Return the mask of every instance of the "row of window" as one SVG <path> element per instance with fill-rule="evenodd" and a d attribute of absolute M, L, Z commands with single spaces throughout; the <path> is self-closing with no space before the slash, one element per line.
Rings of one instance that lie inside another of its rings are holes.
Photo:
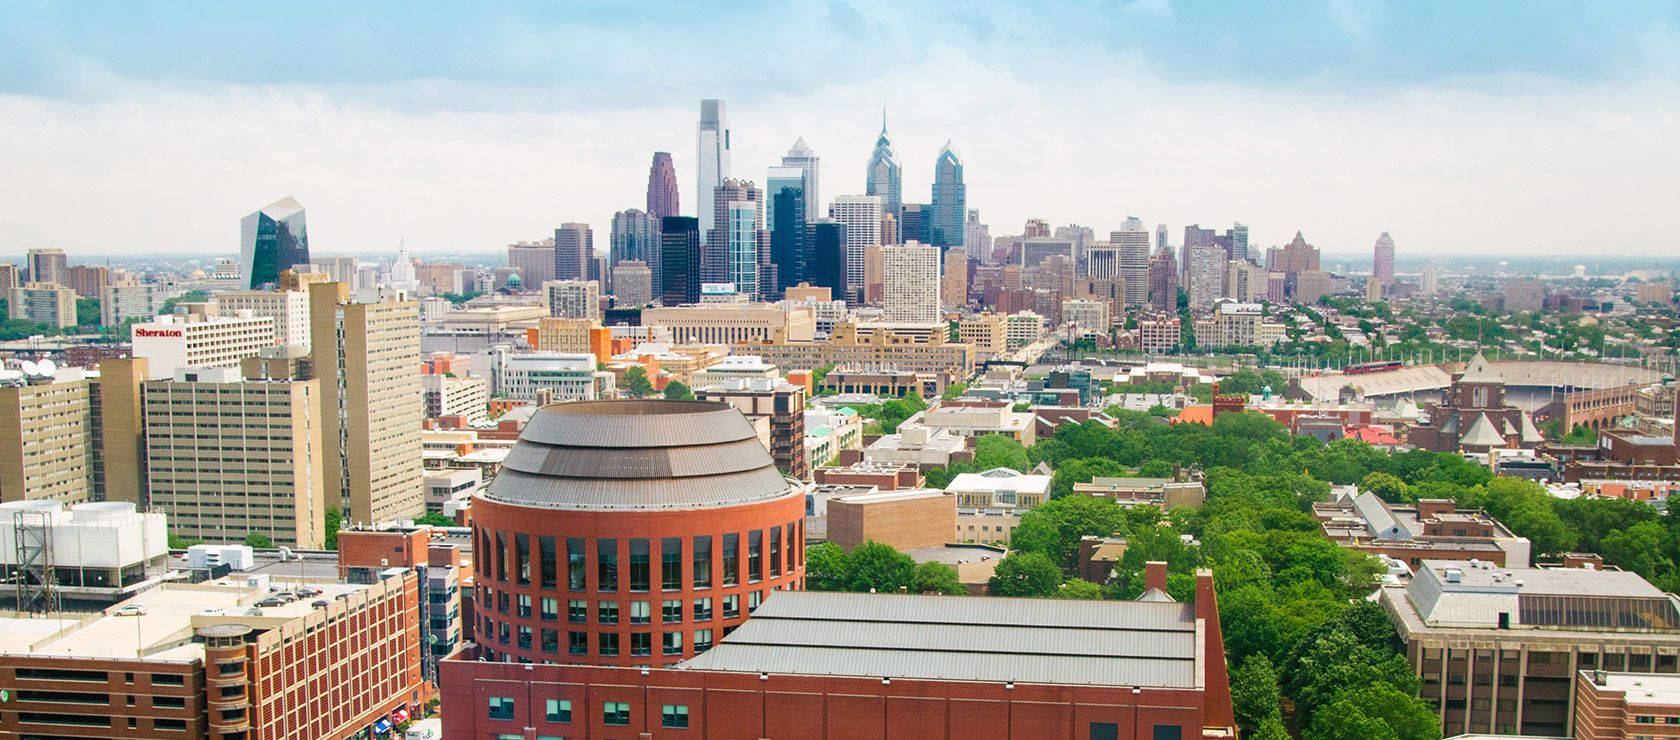
<path fill-rule="evenodd" d="M 602 625 L 615 625 L 620 623 L 621 611 L 619 601 L 592 601 L 584 599 L 571 599 L 567 601 L 566 622 L 573 624 L 590 624 L 590 604 L 594 603 L 595 623 Z M 494 602 L 496 611 L 504 615 L 510 614 L 527 620 L 533 616 L 533 597 L 528 594 L 513 594 L 484 587 L 481 602 L 486 610 Z M 652 601 L 637 600 L 628 602 L 628 612 L 625 624 L 652 624 Z M 683 599 L 666 599 L 661 602 L 660 622 L 664 624 L 678 624 L 684 621 L 685 603 Z M 710 621 L 714 616 L 713 597 L 700 597 L 691 600 L 689 607 L 694 622 Z M 558 621 L 560 600 L 554 597 L 543 597 L 534 601 L 541 606 L 537 612 L 541 621 Z M 726 619 L 740 616 L 740 594 L 720 595 L 722 617 Z M 747 593 L 749 610 L 756 608 L 765 596 L 761 590 Z"/>
<path fill-rule="evenodd" d="M 494 622 L 487 619 L 484 625 L 486 640 L 493 634 L 497 642 L 529 651 L 535 643 L 541 652 L 558 655 L 560 651 L 560 631 L 549 629 L 536 629 L 526 626 L 513 626 L 505 622 Z M 595 636 L 595 655 L 614 657 L 621 655 L 621 634 L 617 632 L 597 632 Z M 628 656 L 653 656 L 653 632 L 634 632 L 629 634 Z M 684 631 L 660 632 L 661 654 L 667 656 L 682 656 L 684 649 Z M 590 631 L 567 631 L 567 654 L 575 656 L 590 655 Z M 708 627 L 692 631 L 694 653 L 704 652 L 712 647 L 714 631 Z M 726 636 L 734 627 L 729 627 L 724 632 Z"/>
<path fill-rule="evenodd" d="M 803 523 L 798 521 L 764 530 L 718 535 L 720 582 L 724 587 L 738 584 L 741 573 L 741 539 L 746 539 L 746 577 L 749 584 L 795 570 L 803 560 Z M 517 585 L 531 585 L 534 567 L 538 584 L 544 588 L 560 588 L 560 537 L 536 536 L 536 551 L 532 552 L 532 537 L 525 533 L 506 534 L 481 528 L 478 533 L 479 552 L 486 553 L 487 568 L 499 582 L 508 583 L 510 576 Z M 686 541 L 681 537 L 659 538 L 659 584 L 663 591 L 683 590 L 683 561 L 689 563 L 689 585 L 694 588 L 710 588 L 713 584 L 713 535 L 698 535 Z M 596 538 L 591 559 L 586 538 L 565 537 L 565 575 L 569 591 L 588 590 L 588 576 L 593 566 L 597 591 L 618 592 L 621 580 L 619 539 Z M 627 560 L 622 579 L 630 592 L 652 591 L 653 539 L 632 537 L 626 541 Z"/>
<path fill-rule="evenodd" d="M 544 718 L 546 722 L 563 724 L 573 722 L 573 706 L 571 700 L 547 699 L 544 708 Z M 602 702 L 602 723 L 611 726 L 629 726 L 631 707 L 628 702 Z M 689 710 L 687 705 L 666 704 L 661 707 L 661 727 L 681 729 L 689 727 Z M 515 720 L 516 699 L 509 697 L 494 697 L 489 697 L 488 717 L 493 720 Z M 496 737 L 524 740 L 524 736 L 519 734 L 504 734 Z"/>

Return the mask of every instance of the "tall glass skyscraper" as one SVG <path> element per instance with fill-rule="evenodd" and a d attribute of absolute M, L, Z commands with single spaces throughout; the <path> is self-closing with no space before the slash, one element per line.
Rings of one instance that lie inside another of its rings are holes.
<path fill-rule="evenodd" d="M 672 158 L 669 152 L 655 151 L 650 167 L 646 199 L 646 210 L 656 228 L 663 217 L 680 215 L 678 186 Z"/>
<path fill-rule="evenodd" d="M 646 262 L 656 279 L 659 272 L 659 261 L 656 222 L 651 214 L 633 208 L 617 212 L 613 215 L 608 257 L 608 273 L 621 262 L 631 260 Z"/>
<path fill-rule="evenodd" d="M 696 211 L 699 221 L 699 230 L 702 235 L 708 234 L 715 226 L 717 210 L 714 191 L 730 176 L 730 157 L 731 143 L 724 102 L 716 99 L 701 100 L 701 112 L 697 135 L 697 202 Z"/>
<path fill-rule="evenodd" d="M 241 219 L 241 272 L 245 289 L 260 289 L 278 286 L 281 272 L 293 266 L 310 262 L 306 229 L 305 210 L 293 197 L 287 197 L 276 201 Z"/>
<path fill-rule="evenodd" d="M 776 285 L 765 286 L 768 297 L 776 297 L 787 288 L 807 279 L 809 254 L 805 244 L 806 224 L 814 219 L 809 218 L 809 182 L 806 171 L 798 166 L 769 167 L 766 183 L 766 199 L 768 203 L 766 226 L 769 236 L 770 262 L 776 266 Z"/>
<path fill-rule="evenodd" d="M 882 127 L 873 152 L 869 160 L 866 178 L 866 195 L 878 196 L 881 200 L 881 211 L 897 219 L 902 201 L 901 168 L 893 150 L 887 130 L 884 110 L 883 109 Z"/>
<path fill-rule="evenodd" d="M 701 280 L 700 274 L 701 242 L 697 219 L 692 217 L 670 216 L 661 219 L 660 232 L 661 281 L 656 293 L 665 307 L 695 303 L 699 301 Z"/>
<path fill-rule="evenodd" d="M 846 226 L 836 221 L 824 218 L 808 223 L 806 238 L 809 254 L 806 279 L 811 285 L 831 288 L 833 297 L 842 298 L 846 295 Z"/>
<path fill-rule="evenodd" d="M 821 205 L 818 179 L 820 159 L 800 136 L 782 159 L 782 166 L 798 168 L 803 172 L 803 191 L 806 204 L 805 220 L 815 220 L 823 216 Z"/>
<path fill-rule="evenodd" d="M 725 227 L 728 249 L 728 281 L 734 283 L 736 291 L 758 301 L 763 295 L 760 276 L 759 236 L 761 220 L 760 201 L 754 200 L 748 201 L 730 201 L 725 211 Z"/>
<path fill-rule="evenodd" d="M 930 244 L 942 247 L 962 246 L 966 213 L 966 189 L 963 179 L 963 162 L 949 139 L 938 153 L 931 202 L 931 214 L 926 229 Z"/>

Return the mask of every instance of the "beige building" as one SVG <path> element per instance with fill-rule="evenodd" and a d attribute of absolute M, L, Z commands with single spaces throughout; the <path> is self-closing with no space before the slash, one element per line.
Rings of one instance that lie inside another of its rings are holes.
<path fill-rule="evenodd" d="M 348 522 L 369 524 L 416 516 L 424 512 L 420 433 L 425 411 L 418 370 L 420 365 L 418 303 L 411 300 L 391 300 L 374 303 L 350 303 L 348 289 L 342 282 L 310 285 L 312 364 L 316 376 L 321 378 L 325 470 L 329 503 L 348 507 Z"/>
<path fill-rule="evenodd" d="M 756 355 L 785 371 L 817 368 L 827 366 L 891 368 L 899 371 L 915 373 L 946 373 L 954 379 L 963 379 L 974 373 L 974 350 L 970 344 L 949 342 L 944 327 L 920 327 L 918 331 L 910 331 L 913 327 L 856 324 L 844 322 L 836 325 L 832 338 L 824 341 L 783 342 L 779 341 L 737 342 L 731 346 L 731 353 Z"/>
<path fill-rule="evenodd" d="M 61 248 L 38 248 L 28 250 L 26 258 L 30 282 L 64 284 L 67 279 L 68 266 L 66 253 Z"/>
<path fill-rule="evenodd" d="M 939 490 L 920 489 L 859 494 L 832 498 L 827 501 L 829 541 L 848 549 L 868 541 L 889 545 L 901 551 L 942 546 L 948 542 L 955 530 L 957 517 L 956 497 Z"/>
<path fill-rule="evenodd" d="M 7 261 L 0 261 L 0 290 L 5 290 L 22 285 L 21 272 L 17 264 Z"/>
<path fill-rule="evenodd" d="M 1107 333 L 1111 325 L 1111 304 L 1104 300 L 1081 299 L 1062 300 L 1061 307 L 1063 323 L 1074 325 L 1077 329 L 1086 332 Z"/>
<path fill-rule="evenodd" d="M 462 416 L 472 422 L 485 421 L 488 417 L 488 406 L 490 394 L 489 381 L 484 377 L 471 375 L 457 376 L 440 373 L 421 375 L 421 383 L 425 401 L 427 418 L 436 418 L 442 416 Z"/>
<path fill-rule="evenodd" d="M 542 289 L 548 316 L 558 318 L 591 319 L 597 321 L 601 320 L 600 288 L 598 282 L 591 280 L 556 280 L 543 283 Z"/>
<path fill-rule="evenodd" d="M 33 281 L 21 287 L 14 287 L 6 290 L 9 319 L 28 321 L 62 328 L 76 326 L 76 294 L 72 289 L 55 283 Z"/>
<path fill-rule="evenodd" d="M 673 342 L 677 344 L 728 344 L 750 342 L 811 342 L 815 334 L 815 319 L 811 307 L 784 303 L 726 303 L 654 308 L 643 311 L 641 319 L 644 326 L 662 327 L 670 331 Z"/>
<path fill-rule="evenodd" d="M 910 242 L 903 245 L 882 247 L 882 302 L 885 320 L 893 323 L 930 324 L 939 321 L 941 317 L 940 251 L 938 247 Z"/>
<path fill-rule="evenodd" d="M 75 369 L 60 370 L 59 378 L 31 383 L 16 380 L 0 386 L 0 501 L 51 499 L 70 504 L 82 503 L 91 499 L 94 437 L 90 398 L 90 383 Z"/>
<path fill-rule="evenodd" d="M 143 422 L 142 385 L 148 376 L 149 366 L 146 358 L 116 358 L 100 362 L 98 380 L 90 385 L 90 405 L 96 428 L 99 457 L 94 483 L 95 493 L 108 501 L 119 501 L 140 504 L 145 501 L 145 446 Z"/>
<path fill-rule="evenodd" d="M 537 340 L 534 349 L 540 352 L 575 353 L 584 354 L 591 353 L 591 334 L 594 329 L 599 328 L 599 323 L 593 319 L 575 318 L 542 318 L 537 324 Z"/>
<path fill-rule="evenodd" d="M 998 354 L 1007 351 L 1007 326 L 1006 317 L 1001 314 L 985 313 L 959 320 L 957 328 L 959 342 L 971 345 L 976 352 L 986 354 Z"/>
<path fill-rule="evenodd" d="M 329 505 L 323 463 L 320 380 L 244 380 L 237 369 L 179 369 L 174 379 L 146 382 L 143 402 L 149 500 L 153 509 L 167 513 L 174 534 L 213 543 L 241 541 L 249 534 L 265 535 L 277 546 L 318 550 L 323 545 L 325 513 Z"/>
<path fill-rule="evenodd" d="M 161 285 L 125 281 L 104 286 L 100 300 L 101 318 L 101 326 L 116 327 L 126 320 L 133 318 L 147 319 L 157 315 L 166 299 Z"/>
<path fill-rule="evenodd" d="M 968 254 L 964 249 L 947 249 L 943 258 L 943 273 L 941 277 L 941 303 L 948 310 L 960 310 L 967 305 L 968 291 Z"/>
<path fill-rule="evenodd" d="M 309 345 L 309 307 L 307 295 L 304 291 L 282 291 L 229 291 L 218 293 L 213 297 L 217 313 L 224 316 L 240 316 L 242 311 L 248 311 L 251 316 L 272 318 L 274 322 L 274 340 L 277 345 Z"/>

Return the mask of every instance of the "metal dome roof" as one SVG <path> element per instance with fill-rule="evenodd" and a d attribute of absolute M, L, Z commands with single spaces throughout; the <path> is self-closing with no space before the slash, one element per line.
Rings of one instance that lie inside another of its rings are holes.
<path fill-rule="evenodd" d="M 775 499 L 791 494 L 789 482 L 777 471 L 769 454 L 742 413 L 727 404 L 701 401 L 628 400 L 581 402 L 550 405 L 537 411 L 482 496 L 492 501 L 532 507 L 589 510 L 646 510 L 711 508 Z"/>

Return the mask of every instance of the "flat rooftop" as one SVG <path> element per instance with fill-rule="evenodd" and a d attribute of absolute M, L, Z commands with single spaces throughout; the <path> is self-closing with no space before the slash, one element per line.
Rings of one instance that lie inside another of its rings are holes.
<path fill-rule="evenodd" d="M 1598 680 L 1595 673 L 1587 672 L 1595 676 L 1592 682 L 1604 689 L 1625 692 L 1625 700 L 1630 706 L 1645 705 L 1680 705 L 1680 675 L 1666 674 L 1631 673 L 1602 673 L 1603 681 Z"/>
<path fill-rule="evenodd" d="M 925 499 L 946 496 L 946 492 L 936 489 L 909 489 L 883 492 L 850 494 L 835 498 L 831 498 L 830 502 L 839 502 L 853 504 L 864 504 Z"/>
<path fill-rule="evenodd" d="M 1590 570 L 1582 568 L 1538 568 L 1508 569 L 1486 564 L 1474 568 L 1468 561 L 1424 560 L 1421 567 L 1435 572 L 1442 582 L 1444 591 L 1471 591 L 1510 590 L 1526 595 L 1598 596 L 1609 597 L 1666 598 L 1665 594 L 1636 573 L 1617 570 Z M 1459 582 L 1446 582 L 1444 575 L 1449 568 L 1458 571 Z"/>
<path fill-rule="evenodd" d="M 689 669 L 741 672 L 1050 684 L 1195 688 L 1201 685 L 1197 623 L 1192 605 L 1167 602 L 1137 602 L 783 591 L 772 593 L 747 622 L 707 652 L 681 665 Z"/>

